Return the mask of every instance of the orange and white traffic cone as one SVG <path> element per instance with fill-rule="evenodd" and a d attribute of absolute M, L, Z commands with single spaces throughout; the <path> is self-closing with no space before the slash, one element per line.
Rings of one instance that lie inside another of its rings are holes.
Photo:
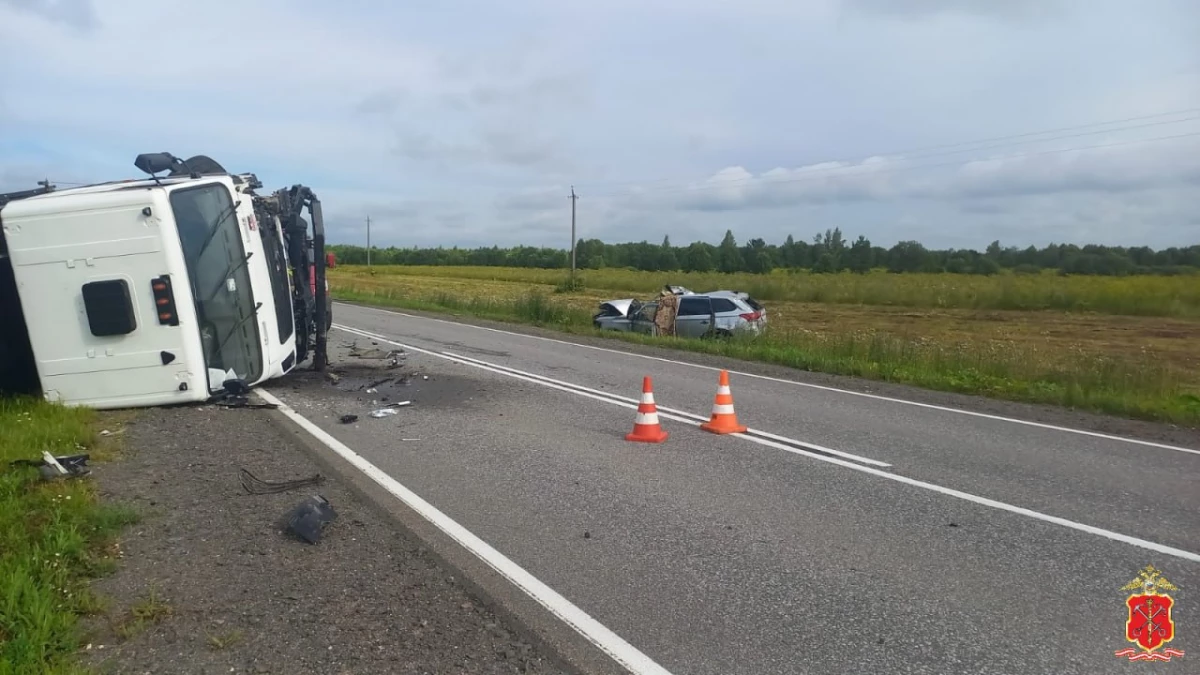
<path fill-rule="evenodd" d="M 643 383 L 643 392 L 638 408 L 633 431 L 624 437 L 628 441 L 655 443 L 661 443 L 668 439 L 668 433 L 661 428 L 658 417 L 652 390 L 651 377 L 645 376 Z"/>
<path fill-rule="evenodd" d="M 700 425 L 700 429 L 717 434 L 743 433 L 747 431 L 747 427 L 739 424 L 736 415 L 727 371 L 722 370 L 720 374 L 718 390 L 715 398 L 710 421 Z"/>

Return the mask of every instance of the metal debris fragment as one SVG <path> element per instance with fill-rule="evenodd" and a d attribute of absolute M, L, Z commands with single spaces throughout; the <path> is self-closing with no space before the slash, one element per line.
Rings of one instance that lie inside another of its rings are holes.
<path fill-rule="evenodd" d="M 17 459 L 10 462 L 10 466 L 25 466 L 38 468 L 43 479 L 49 480 L 65 477 L 77 477 L 86 475 L 90 473 L 90 468 L 86 465 L 91 456 L 87 454 L 81 454 L 65 456 L 55 456 L 46 451 L 42 451 L 42 460 Z"/>
<path fill-rule="evenodd" d="M 317 543 L 322 537 L 324 528 L 338 517 L 336 513 L 327 499 L 320 495 L 314 495 L 307 498 L 296 506 L 287 514 L 285 530 L 311 544 Z"/>
<path fill-rule="evenodd" d="M 241 468 L 241 484 L 248 493 L 258 495 L 279 493 L 298 488 L 318 485 L 324 482 L 325 478 L 319 473 L 309 477 L 287 481 L 265 481 L 258 478 L 246 469 Z"/>

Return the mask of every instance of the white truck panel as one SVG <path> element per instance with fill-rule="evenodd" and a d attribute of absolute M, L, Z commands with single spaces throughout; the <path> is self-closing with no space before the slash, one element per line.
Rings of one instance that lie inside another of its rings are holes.
<path fill-rule="evenodd" d="M 145 188 L 46 195 L 10 203 L 3 211 L 4 230 L 42 386 L 48 400 L 103 409 L 203 401 L 210 395 L 194 307 L 187 293 L 176 292 L 177 326 L 160 324 L 150 281 L 168 274 L 176 288 L 188 288 L 188 276 L 163 188 Z M 90 281 L 125 280 L 137 327 L 126 335 L 98 336 L 92 333 L 81 289 Z"/>

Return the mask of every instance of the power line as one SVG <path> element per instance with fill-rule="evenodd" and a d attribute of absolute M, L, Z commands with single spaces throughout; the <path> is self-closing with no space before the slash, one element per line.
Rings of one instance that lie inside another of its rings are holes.
<path fill-rule="evenodd" d="M 1173 111 L 1077 125 L 979 139 L 912 148 L 905 150 L 873 153 L 869 155 L 851 158 L 831 159 L 808 162 L 813 164 L 860 161 L 868 157 L 898 155 L 913 156 L 930 151 L 956 147 L 1016 139 L 1029 138 L 1036 136 L 1107 126 L 1200 112 L 1200 108 L 1190 108 Z M 675 181 L 679 180 L 672 178 L 662 178 L 643 181 L 638 180 L 626 181 L 612 181 L 582 184 L 588 187 L 632 185 L 647 185 Z M 1198 117 L 1190 117 L 1180 120 L 1172 120 L 1143 125 L 1100 130 L 1079 135 L 1091 135 L 1102 133 L 1117 132 L 1165 124 L 1175 124 L 1194 120 Z M 1074 137 L 1078 135 L 1069 135 L 1046 138 L 1041 138 L 1021 142 L 981 148 L 970 148 L 955 152 L 964 152 L 1055 140 Z"/>

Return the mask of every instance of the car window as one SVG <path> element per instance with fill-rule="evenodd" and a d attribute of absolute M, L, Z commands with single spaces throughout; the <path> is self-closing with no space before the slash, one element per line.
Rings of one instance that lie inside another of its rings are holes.
<path fill-rule="evenodd" d="M 744 300 L 750 307 L 756 311 L 761 311 L 764 307 L 751 297 L 747 295 Z"/>
<path fill-rule="evenodd" d="M 710 314 L 710 300 L 706 297 L 683 296 L 680 303 L 678 316 L 700 315 L 706 315 Z"/>
<path fill-rule="evenodd" d="M 712 308 L 714 313 L 724 313 L 737 311 L 737 307 L 731 300 L 724 298 L 712 298 Z"/>
<path fill-rule="evenodd" d="M 657 304 L 648 304 L 643 306 L 641 313 L 641 319 L 652 322 L 657 308 Z"/>

